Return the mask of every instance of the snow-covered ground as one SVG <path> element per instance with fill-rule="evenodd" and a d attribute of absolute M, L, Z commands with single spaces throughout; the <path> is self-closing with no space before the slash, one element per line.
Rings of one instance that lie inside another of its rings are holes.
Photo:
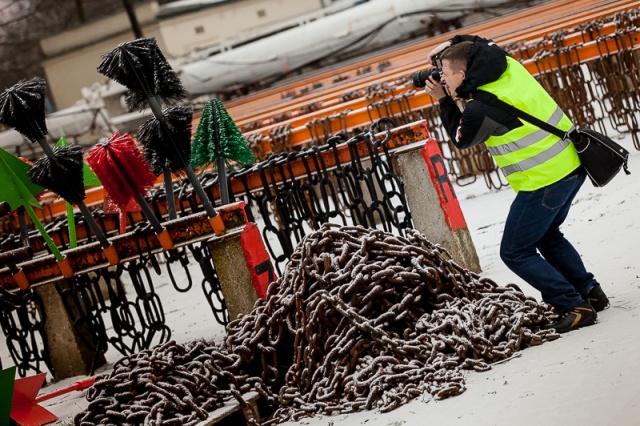
<path fill-rule="evenodd" d="M 519 352 L 518 356 L 485 372 L 468 372 L 465 377 L 467 389 L 462 395 L 440 401 L 424 398 L 418 399 L 389 413 L 363 412 L 347 415 L 302 420 L 300 424 L 314 426 L 365 425 L 369 426 L 434 425 L 459 426 L 560 426 L 573 425 L 596 426 L 625 426 L 640 425 L 640 261 L 638 254 L 640 239 L 640 153 L 633 149 L 631 138 L 626 136 L 621 142 L 631 153 L 630 165 L 631 175 L 620 174 L 606 188 L 595 188 L 587 180 L 578 195 L 563 228 L 565 234 L 583 256 L 587 268 L 595 275 L 610 298 L 611 307 L 600 313 L 597 325 L 562 335 L 561 339 Z M 498 250 L 503 226 L 514 192 L 508 188 L 498 191 L 488 190 L 483 182 L 479 181 L 468 187 L 455 187 L 485 275 L 502 285 L 512 282 L 517 283 L 524 292 L 539 299 L 539 294 L 507 269 L 499 257 Z M 298 423 L 288 422 L 282 425 L 290 426 Z"/>
<path fill-rule="evenodd" d="M 316 426 L 360 425 L 375 426 L 391 426 L 427 424 L 489 426 L 554 426 L 559 425 L 613 426 L 640 425 L 640 287 L 640 264 L 638 253 L 640 242 L 640 152 L 633 149 L 632 139 L 628 136 L 620 140 L 631 152 L 630 167 L 632 175 L 619 174 L 606 188 L 595 188 L 587 181 L 578 195 L 563 230 L 582 255 L 589 270 L 594 273 L 611 299 L 611 307 L 600 314 L 597 325 L 563 335 L 559 340 L 521 351 L 509 361 L 494 366 L 489 372 L 466 372 L 466 393 L 439 402 L 425 396 L 386 414 L 372 411 L 330 417 L 322 416 L 286 423 Z M 474 184 L 456 189 L 485 275 L 499 284 L 516 283 L 528 294 L 538 297 L 536 292 L 507 269 L 497 255 L 504 221 L 514 194 L 508 187 L 498 191 L 487 189 L 481 178 Z M 166 310 L 167 323 L 172 329 L 172 338 L 181 343 L 202 337 L 221 341 L 224 331 L 216 322 L 197 287 L 186 294 L 175 292 L 166 274 L 153 280 Z M 65 423 L 88 404 L 79 391 L 42 403 Z M 73 383 L 77 378 L 47 386 L 42 392 L 48 392 Z M 0 352 L 5 368 L 11 364 L 2 338 Z M 120 355 L 110 348 L 106 357 L 112 364 Z"/>

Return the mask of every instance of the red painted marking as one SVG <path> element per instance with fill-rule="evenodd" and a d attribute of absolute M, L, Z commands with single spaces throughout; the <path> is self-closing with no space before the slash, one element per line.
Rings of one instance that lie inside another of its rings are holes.
<path fill-rule="evenodd" d="M 251 279 L 258 296 L 266 300 L 267 288 L 270 283 L 276 280 L 274 269 L 269 255 L 264 244 L 261 234 L 256 224 L 249 222 L 242 232 L 240 238 L 240 242 L 244 252 L 247 267 L 250 271 Z"/>
<path fill-rule="evenodd" d="M 450 180 L 442 153 L 436 140 L 429 138 L 423 148 L 421 149 L 422 155 L 429 170 L 431 179 L 438 194 L 440 205 L 445 217 L 445 222 L 450 229 L 454 231 L 461 229 L 468 228 L 458 201 L 453 184 Z"/>

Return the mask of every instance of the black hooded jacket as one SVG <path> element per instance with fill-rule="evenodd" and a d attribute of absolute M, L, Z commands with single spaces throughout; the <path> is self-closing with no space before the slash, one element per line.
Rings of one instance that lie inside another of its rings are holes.
<path fill-rule="evenodd" d="M 468 102 L 462 113 L 452 98 L 448 96 L 439 100 L 442 123 L 457 148 L 466 149 L 485 141 L 492 135 L 498 136 L 506 133 L 522 125 L 519 119 L 494 107 L 478 101 Z M 464 99 L 470 99 L 477 87 L 487 84 L 496 80 L 504 73 L 507 67 L 506 53 L 490 40 L 475 36 L 459 35 L 451 39 L 452 45 L 464 41 L 470 41 L 474 42 L 468 58 L 465 78 L 457 90 L 457 95 Z"/>

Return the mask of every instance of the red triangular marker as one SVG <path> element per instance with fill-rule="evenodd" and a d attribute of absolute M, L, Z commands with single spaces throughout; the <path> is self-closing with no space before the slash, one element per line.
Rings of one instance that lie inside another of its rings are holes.
<path fill-rule="evenodd" d="M 45 379 L 47 373 L 40 373 L 35 375 L 15 380 L 13 395 L 13 402 L 10 416 L 19 426 L 38 426 L 47 424 L 58 420 L 57 416 L 35 402 L 36 397 Z"/>

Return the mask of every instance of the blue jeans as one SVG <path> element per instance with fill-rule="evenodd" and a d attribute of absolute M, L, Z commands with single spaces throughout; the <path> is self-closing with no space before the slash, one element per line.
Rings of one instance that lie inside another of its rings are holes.
<path fill-rule="evenodd" d="M 512 204 L 506 222 L 500 249 L 500 255 L 505 264 L 521 278 L 541 292 L 543 301 L 552 305 L 562 314 L 566 313 L 586 299 L 588 293 L 597 283 L 592 274 L 587 271 L 579 254 L 559 229 L 566 218 L 573 200 L 586 178 L 585 172 L 581 166 L 577 171 L 555 183 L 535 191 L 520 191 Z"/>

